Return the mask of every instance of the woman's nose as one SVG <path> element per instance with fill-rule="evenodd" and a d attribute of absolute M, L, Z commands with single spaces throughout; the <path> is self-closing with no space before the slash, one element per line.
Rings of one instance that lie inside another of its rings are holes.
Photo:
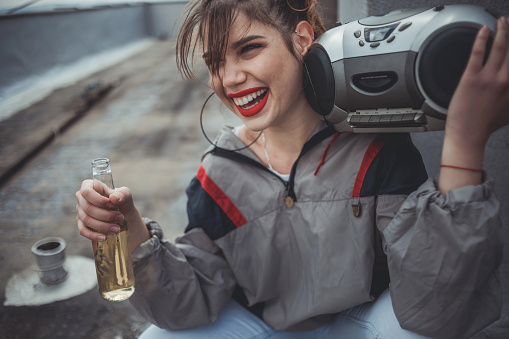
<path fill-rule="evenodd" d="M 230 88 L 234 87 L 239 84 L 243 83 L 246 79 L 246 74 L 238 63 L 234 61 L 224 61 L 220 71 L 223 85 L 226 88 Z"/>

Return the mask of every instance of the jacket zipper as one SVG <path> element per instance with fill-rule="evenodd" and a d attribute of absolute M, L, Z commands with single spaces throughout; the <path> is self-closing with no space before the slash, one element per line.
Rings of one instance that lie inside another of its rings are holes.
<path fill-rule="evenodd" d="M 254 166 L 269 173 L 275 177 L 283 184 L 284 188 L 283 200 L 285 205 L 289 208 L 291 208 L 297 200 L 294 190 L 294 179 L 298 162 L 305 153 L 317 144 L 336 132 L 331 124 L 313 136 L 304 146 L 298 157 L 292 166 L 288 182 L 284 180 L 276 174 L 260 163 L 242 154 L 216 146 L 209 152 L 218 156 Z"/>
<path fill-rule="evenodd" d="M 292 167 L 289 181 L 284 180 L 276 174 L 260 163 L 246 156 L 236 152 L 224 149 L 219 147 L 216 147 L 209 152 L 209 153 L 225 158 L 253 166 L 266 172 L 278 179 L 282 183 L 284 187 L 283 201 L 287 207 L 293 207 L 294 203 L 296 200 L 295 194 L 291 183 L 295 182 L 294 181 L 295 172 L 294 167 L 296 166 L 298 159 L 297 160 Z"/>
<path fill-rule="evenodd" d="M 260 167 L 260 168 L 269 173 L 275 177 L 282 183 L 284 187 L 283 200 L 285 205 L 289 208 L 293 207 L 295 201 L 297 200 L 293 189 L 294 184 L 293 186 L 294 180 L 293 180 L 296 171 L 293 169 L 297 164 L 298 160 L 298 158 L 292 166 L 292 169 L 290 175 L 290 177 L 288 181 L 283 180 L 282 178 L 264 166 Z"/>

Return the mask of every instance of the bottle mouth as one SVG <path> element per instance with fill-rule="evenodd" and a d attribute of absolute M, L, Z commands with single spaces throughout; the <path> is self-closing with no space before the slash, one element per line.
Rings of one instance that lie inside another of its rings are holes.
<path fill-rule="evenodd" d="M 108 158 L 97 158 L 92 161 L 92 166 L 95 173 L 102 173 L 107 172 L 110 168 L 110 163 Z"/>

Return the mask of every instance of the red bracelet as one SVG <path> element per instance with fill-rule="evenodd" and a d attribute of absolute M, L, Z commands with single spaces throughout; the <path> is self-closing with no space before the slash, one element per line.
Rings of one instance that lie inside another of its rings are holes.
<path fill-rule="evenodd" d="M 476 172 L 483 172 L 483 169 L 476 169 L 461 167 L 456 166 L 448 165 L 441 164 L 440 167 L 454 168 L 455 169 L 466 170 Z"/>

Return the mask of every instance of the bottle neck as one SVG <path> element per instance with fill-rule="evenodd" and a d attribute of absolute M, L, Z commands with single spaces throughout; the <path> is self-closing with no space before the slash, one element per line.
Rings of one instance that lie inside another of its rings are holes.
<path fill-rule="evenodd" d="M 113 178 L 109 161 L 109 159 L 105 158 L 99 158 L 92 161 L 93 175 L 93 179 L 101 181 L 103 183 L 111 189 L 115 189 L 114 188 Z"/>

